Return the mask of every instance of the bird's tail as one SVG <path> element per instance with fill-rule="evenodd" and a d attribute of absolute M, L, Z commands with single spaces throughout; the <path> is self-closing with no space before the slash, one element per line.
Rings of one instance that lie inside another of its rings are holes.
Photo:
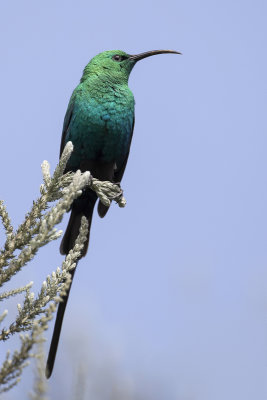
<path fill-rule="evenodd" d="M 82 216 L 86 216 L 88 223 L 88 236 L 81 254 L 80 258 L 84 257 L 88 249 L 90 230 L 94 207 L 97 197 L 94 192 L 88 193 L 85 192 L 81 197 L 74 201 L 72 208 L 71 214 L 67 228 L 61 243 L 60 250 L 61 254 L 68 254 L 70 250 L 74 247 L 75 241 L 79 233 Z M 71 284 L 66 294 L 63 298 L 63 301 L 59 303 L 53 334 L 48 357 L 46 367 L 46 377 L 49 378 L 52 373 L 56 355 L 60 334 L 64 315 L 71 287 Z M 73 278 L 75 270 L 71 270 L 71 274 Z"/>
<path fill-rule="evenodd" d="M 92 218 L 94 207 L 97 197 L 93 191 L 92 194 L 90 192 L 90 198 L 87 193 L 86 198 L 83 194 L 81 197 L 74 201 L 69 221 L 64 235 L 60 247 L 60 253 L 63 255 L 67 255 L 71 249 L 73 249 L 76 240 L 79 234 L 79 230 L 81 225 L 81 220 L 84 215 L 88 221 L 88 236 L 83 248 L 81 255 L 81 258 L 85 256 L 87 252 L 89 243 L 90 230 Z"/>
<path fill-rule="evenodd" d="M 53 370 L 59 339 L 65 310 L 67 303 L 72 283 L 73 282 L 71 282 L 70 286 L 66 295 L 65 297 L 64 295 L 63 301 L 59 303 L 56 319 L 52 338 L 51 342 L 47 361 L 45 374 L 47 379 L 51 376 Z M 75 269 L 71 271 L 71 276 L 72 280 L 75 272 Z"/>

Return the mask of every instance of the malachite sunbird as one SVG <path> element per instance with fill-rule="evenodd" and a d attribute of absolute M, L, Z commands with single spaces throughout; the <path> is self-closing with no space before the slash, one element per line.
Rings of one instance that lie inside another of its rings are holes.
<path fill-rule="evenodd" d="M 91 172 L 92 176 L 100 180 L 106 180 L 117 183 L 121 182 L 127 164 L 134 127 L 134 97 L 128 86 L 129 76 L 134 66 L 138 61 L 151 56 L 166 53 L 182 54 L 176 51 L 168 50 L 155 50 L 135 55 L 131 55 L 119 50 L 103 52 L 94 57 L 86 66 L 79 84 L 75 89 L 70 99 L 64 120 L 60 151 L 60 156 L 68 140 L 74 144 L 74 150 L 68 162 L 65 172 L 78 170 Z M 67 254 L 73 247 L 79 232 L 82 215 L 87 217 L 90 229 L 93 212 L 97 197 L 94 191 L 88 189 L 83 192 L 81 196 L 73 202 L 69 222 L 60 247 L 61 254 Z M 67 294 L 59 305 L 51 344 L 46 369 L 47 378 L 51 377 L 54 363 L 64 314 L 70 289 Z M 98 213 L 100 217 L 104 217 L 109 208 L 98 201 Z M 89 235 L 81 255 L 81 257 L 85 256 L 88 248 Z"/>

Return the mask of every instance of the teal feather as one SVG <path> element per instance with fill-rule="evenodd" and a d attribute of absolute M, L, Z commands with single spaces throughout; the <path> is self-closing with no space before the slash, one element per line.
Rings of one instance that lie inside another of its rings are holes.
<path fill-rule="evenodd" d="M 80 166 L 81 160 L 92 160 L 96 159 L 103 163 L 115 162 L 119 169 L 123 161 L 129 150 L 132 132 L 134 116 L 134 98 L 128 86 L 124 85 L 117 85 L 114 87 L 107 87 L 105 97 L 99 101 L 99 97 L 93 96 L 94 91 L 90 91 L 90 79 L 89 82 L 81 83 L 74 91 L 69 107 L 72 111 L 72 117 L 68 127 L 64 142 L 64 146 L 67 141 L 72 141 L 74 147 L 74 151 L 69 161 L 68 166 L 68 170 L 77 170 Z"/>

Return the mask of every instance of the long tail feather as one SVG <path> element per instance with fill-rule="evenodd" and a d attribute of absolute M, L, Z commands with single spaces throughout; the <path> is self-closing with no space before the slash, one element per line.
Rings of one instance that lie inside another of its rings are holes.
<path fill-rule="evenodd" d="M 47 361 L 45 375 L 46 373 L 46 378 L 49 379 L 52 373 L 58 346 L 60 336 L 62 324 L 67 303 L 72 283 L 71 281 L 71 284 L 67 293 L 63 300 L 63 302 L 59 303 L 56 319 L 52 338 L 48 357 Z M 73 279 L 75 271 L 75 270 L 71 271 L 72 279 L 73 281 Z"/>
<path fill-rule="evenodd" d="M 89 225 L 87 241 L 85 243 L 80 258 L 84 257 L 87 253 L 89 241 L 91 223 L 94 206 L 97 198 L 95 194 L 86 192 L 78 199 L 73 203 L 71 214 L 67 228 L 61 243 L 60 250 L 61 254 L 68 254 L 70 250 L 74 247 L 75 241 L 79 233 L 82 216 L 86 216 Z M 56 356 L 64 315 L 71 287 L 70 285 L 69 289 L 62 302 L 59 303 L 53 334 L 46 366 L 46 377 L 49 378 L 52 373 Z M 71 273 L 73 279 L 75 270 L 74 269 Z"/>

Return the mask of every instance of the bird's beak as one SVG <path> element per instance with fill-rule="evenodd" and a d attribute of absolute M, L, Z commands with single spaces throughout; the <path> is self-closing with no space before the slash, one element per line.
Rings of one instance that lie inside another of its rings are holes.
<path fill-rule="evenodd" d="M 147 57 L 154 56 L 152 55 L 165 54 L 183 54 L 181 53 L 176 51 L 170 50 L 154 50 L 150 51 L 142 53 L 135 55 L 130 55 L 129 60 L 132 60 L 136 62 Z"/>

